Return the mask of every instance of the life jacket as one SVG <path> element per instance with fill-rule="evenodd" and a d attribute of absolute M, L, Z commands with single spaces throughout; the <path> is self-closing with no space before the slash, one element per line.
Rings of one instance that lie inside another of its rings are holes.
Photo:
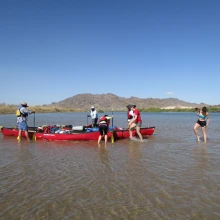
<path fill-rule="evenodd" d="M 99 119 L 99 123 L 97 124 L 101 125 L 105 125 L 108 126 L 110 122 L 110 120 L 105 117 L 107 116 L 104 116 Z"/>
<path fill-rule="evenodd" d="M 26 117 L 29 115 L 26 113 L 21 113 L 20 109 L 24 106 L 19 106 L 19 107 L 16 111 L 16 116 L 19 117 Z"/>
<path fill-rule="evenodd" d="M 128 119 L 132 119 L 133 117 L 130 113 L 130 111 L 128 111 L 127 114 Z"/>

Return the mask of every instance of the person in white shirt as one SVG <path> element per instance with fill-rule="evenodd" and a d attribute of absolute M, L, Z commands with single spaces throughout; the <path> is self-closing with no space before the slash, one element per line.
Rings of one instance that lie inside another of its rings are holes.
<path fill-rule="evenodd" d="M 92 127 L 97 127 L 98 117 L 97 111 L 96 110 L 94 106 L 92 106 L 91 109 L 90 115 L 92 119 Z"/>

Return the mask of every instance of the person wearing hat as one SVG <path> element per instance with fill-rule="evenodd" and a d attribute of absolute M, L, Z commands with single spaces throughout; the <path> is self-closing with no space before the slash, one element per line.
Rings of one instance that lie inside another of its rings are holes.
<path fill-rule="evenodd" d="M 131 109 L 133 112 L 133 118 L 129 121 L 128 126 L 129 124 L 129 128 L 130 138 L 131 140 L 135 138 L 132 137 L 132 128 L 133 130 L 136 126 L 136 132 L 138 135 L 141 141 L 143 141 L 142 134 L 141 136 L 140 130 L 142 123 L 142 121 L 141 116 L 139 111 L 136 107 L 136 105 L 132 105 L 131 108 Z"/>
<path fill-rule="evenodd" d="M 25 131 L 25 135 L 27 139 L 28 140 L 29 140 L 28 131 L 28 124 L 27 126 L 28 116 L 30 114 L 35 113 L 35 111 L 30 111 L 26 108 L 29 107 L 26 102 L 22 102 L 20 106 L 18 108 L 16 112 L 17 118 L 17 124 L 19 132 L 18 135 L 17 140 L 20 140 L 21 139 L 21 135 L 22 131 Z"/>
<path fill-rule="evenodd" d="M 91 109 L 90 115 L 92 119 L 92 127 L 97 127 L 98 117 L 97 111 L 96 110 L 94 106 L 92 106 Z"/>

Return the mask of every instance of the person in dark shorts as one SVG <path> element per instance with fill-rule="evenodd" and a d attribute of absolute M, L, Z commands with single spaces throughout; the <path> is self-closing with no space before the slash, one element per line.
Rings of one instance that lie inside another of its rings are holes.
<path fill-rule="evenodd" d="M 98 126 L 99 124 L 99 130 L 100 134 L 98 140 L 98 144 L 99 144 L 103 136 L 106 144 L 107 142 L 107 137 L 110 121 L 110 119 L 114 117 L 112 116 L 105 115 L 103 116 L 99 119 Z"/>
<path fill-rule="evenodd" d="M 206 129 L 209 124 L 210 120 L 210 119 L 207 108 L 204 106 L 201 111 L 199 108 L 195 108 L 195 110 L 196 114 L 199 118 L 194 126 L 194 132 L 196 136 L 198 141 L 200 141 L 200 136 L 198 134 L 198 128 L 201 127 L 204 139 L 204 142 L 208 141 L 207 140 Z"/>

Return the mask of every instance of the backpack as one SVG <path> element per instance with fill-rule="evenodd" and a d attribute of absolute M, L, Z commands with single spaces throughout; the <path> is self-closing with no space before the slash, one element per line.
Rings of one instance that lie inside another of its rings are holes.
<path fill-rule="evenodd" d="M 29 115 L 26 113 L 21 113 L 20 109 L 23 107 L 21 105 L 16 111 L 16 116 L 19 117 L 26 117 Z"/>
<path fill-rule="evenodd" d="M 16 112 L 16 116 L 18 117 L 22 116 L 21 115 L 20 109 L 17 109 Z"/>

